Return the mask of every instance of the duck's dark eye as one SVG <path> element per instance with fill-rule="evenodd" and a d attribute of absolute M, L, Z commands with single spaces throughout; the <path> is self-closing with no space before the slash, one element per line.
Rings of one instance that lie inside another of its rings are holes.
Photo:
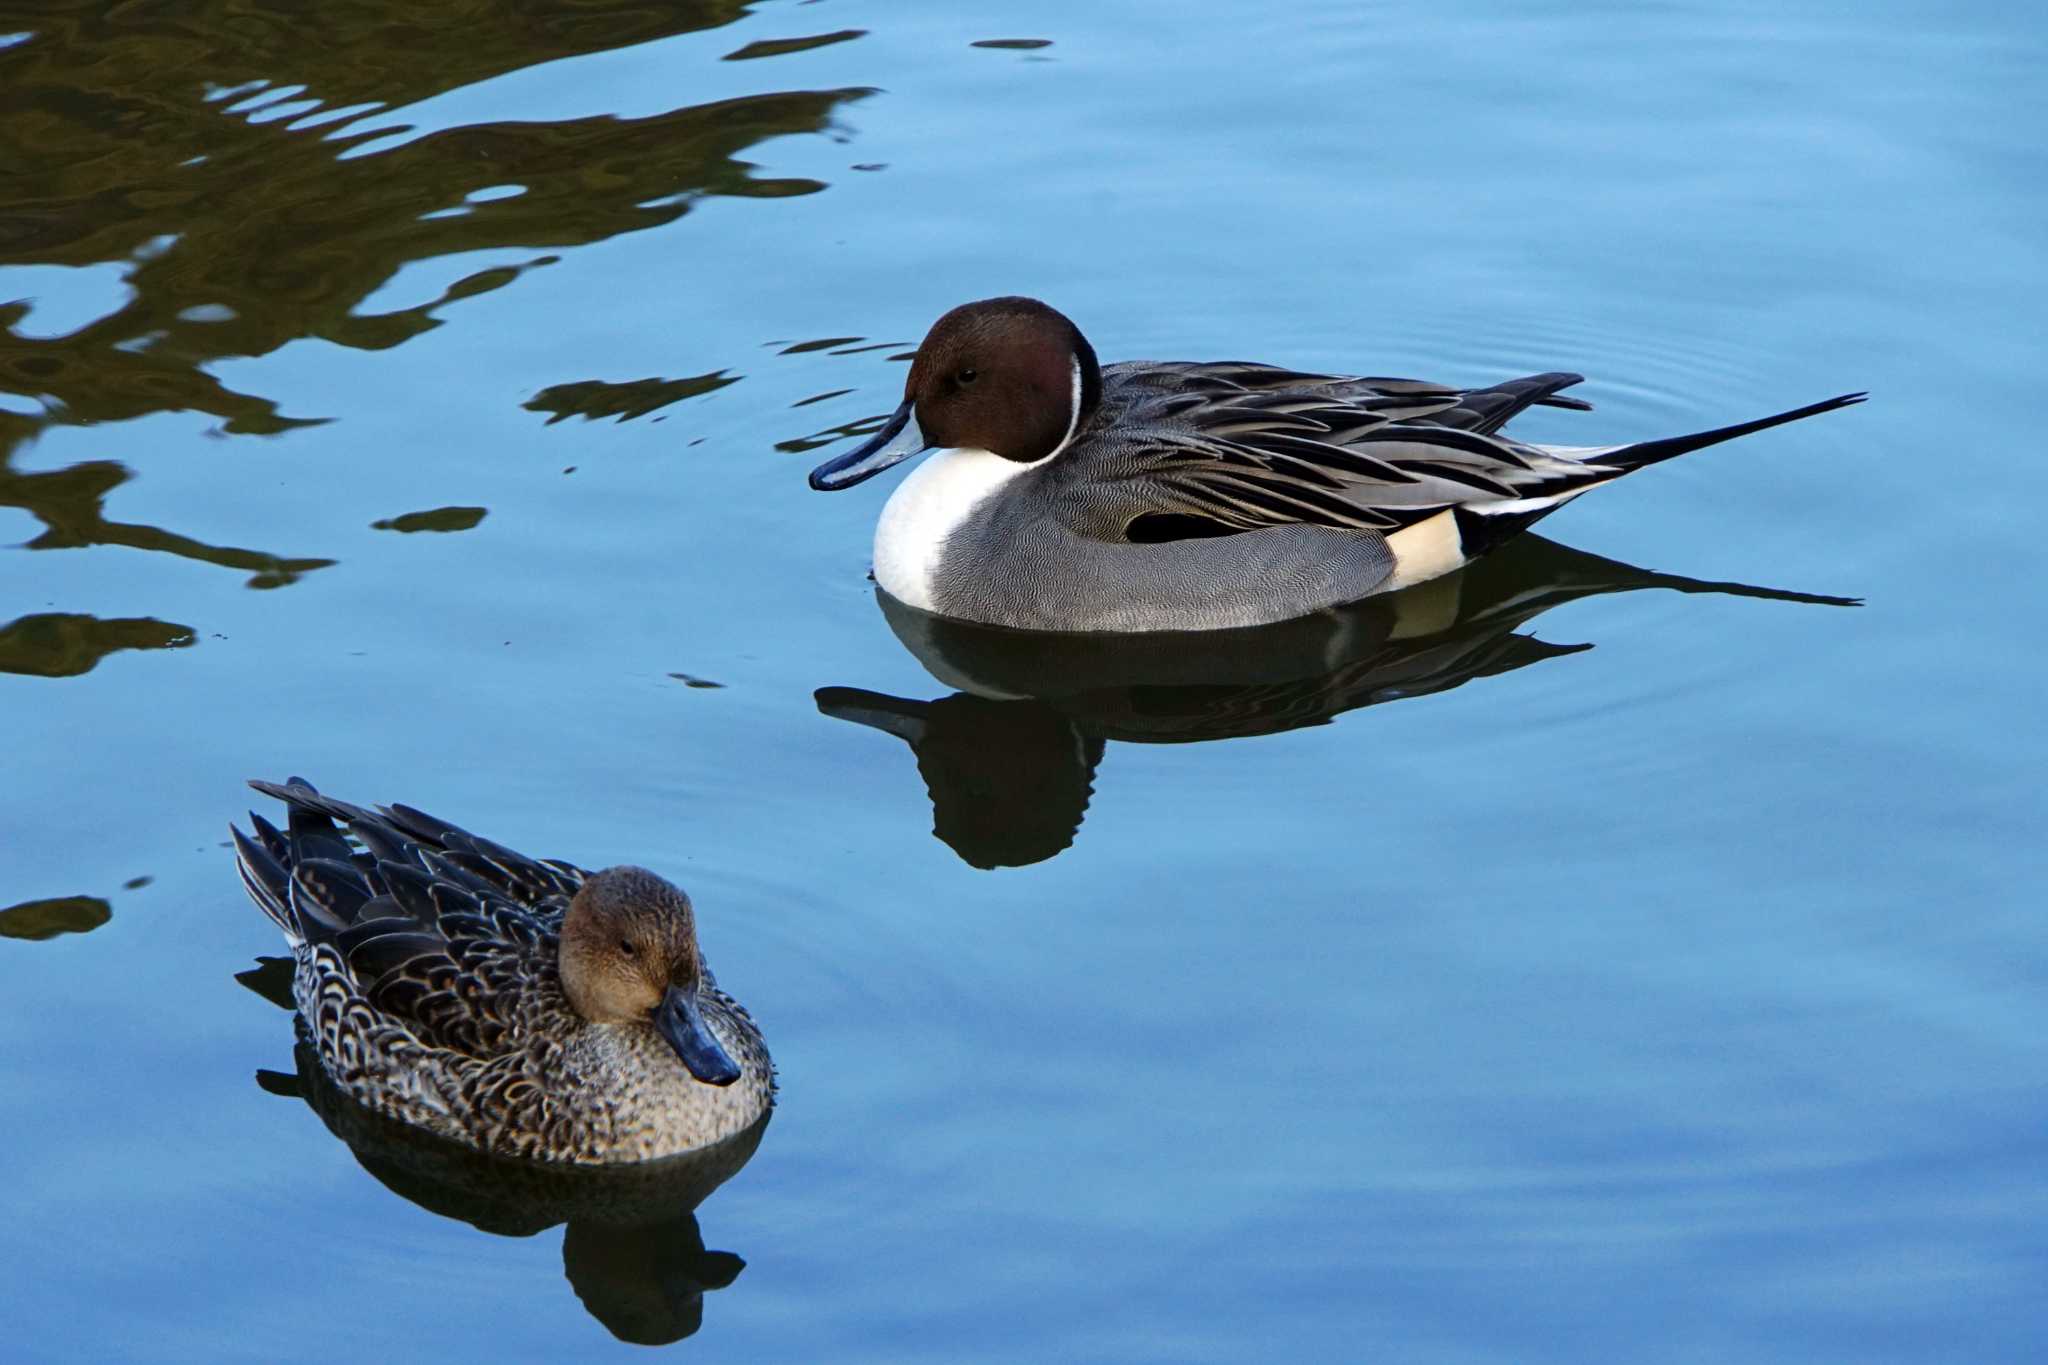
<path fill-rule="evenodd" d="M 636 949 L 634 944 L 629 940 L 622 939 L 619 943 L 619 947 L 622 953 L 628 957 L 632 957 L 636 955 Z"/>
<path fill-rule="evenodd" d="M 963 386 L 972 384 L 978 377 L 978 371 L 972 368 L 968 368 L 960 371 L 956 377 L 959 384 Z"/>

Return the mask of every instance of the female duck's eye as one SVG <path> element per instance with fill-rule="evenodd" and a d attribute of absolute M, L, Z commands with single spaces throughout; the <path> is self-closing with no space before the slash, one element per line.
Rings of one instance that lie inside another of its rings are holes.
<path fill-rule="evenodd" d="M 960 370 L 957 376 L 957 382 L 963 386 L 971 384 L 978 378 L 978 371 L 971 368 Z"/>
<path fill-rule="evenodd" d="M 628 957 L 632 957 L 636 955 L 636 949 L 634 944 L 629 940 L 622 939 L 619 943 L 619 947 L 622 953 Z"/>

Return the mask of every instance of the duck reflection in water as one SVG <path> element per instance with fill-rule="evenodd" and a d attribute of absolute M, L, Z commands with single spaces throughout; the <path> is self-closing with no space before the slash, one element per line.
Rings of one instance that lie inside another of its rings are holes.
<path fill-rule="evenodd" d="M 613 1167 L 576 1167 L 490 1156 L 372 1113 L 336 1088 L 303 1038 L 294 1049 L 295 1072 L 258 1071 L 257 1082 L 269 1093 L 303 1100 L 378 1182 L 415 1205 L 495 1235 L 524 1238 L 563 1223 L 563 1272 L 584 1308 L 616 1338 L 633 1344 L 662 1345 L 693 1335 L 702 1324 L 704 1294 L 731 1285 L 746 1264 L 737 1254 L 705 1247 L 694 1210 L 752 1158 L 772 1115 L 714 1145 L 665 1159 Z M 287 1011 L 293 1010 L 291 958 L 265 957 L 236 979 Z"/>
<path fill-rule="evenodd" d="M 1322 723 L 1358 707 L 1435 693 L 1591 648 L 1592 644 L 1551 644 L 1517 630 L 1548 609 L 1581 598 L 1652 588 L 1834 606 L 1857 605 L 1856 600 L 1655 573 L 1523 533 L 1464 570 L 1411 588 L 1278 624 L 1237 630 L 1143 635 L 1052 635 L 982 626 L 920 612 L 877 592 L 883 613 L 900 640 L 953 695 L 923 702 L 849 687 L 822 687 L 815 698 L 823 714 L 881 729 L 909 743 L 934 805 L 934 834 L 974 867 L 1022 866 L 1049 858 L 1071 846 L 1083 818 L 1107 741 L 1180 743 L 1271 734 Z"/>

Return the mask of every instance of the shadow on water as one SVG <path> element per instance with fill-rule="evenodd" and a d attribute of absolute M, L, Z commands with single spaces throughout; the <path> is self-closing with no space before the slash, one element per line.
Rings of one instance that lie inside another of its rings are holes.
<path fill-rule="evenodd" d="M 935 835 L 975 868 L 1021 866 L 1051 858 L 1071 845 L 1083 820 L 1107 742 L 1182 743 L 1265 735 L 1328 722 L 1351 709 L 1436 693 L 1592 648 L 1592 644 L 1552 644 L 1518 631 L 1545 610 L 1583 598 L 1651 588 L 1841 606 L 1856 600 L 1685 578 L 1625 565 L 1524 533 L 1457 574 L 1324 613 L 1263 627 L 1205 633 L 1122 636 L 1034 634 L 948 620 L 911 609 L 878 592 L 884 615 L 901 641 L 952 695 L 931 700 L 907 699 L 850 687 L 822 687 L 815 695 L 821 713 L 890 733 L 909 744 L 933 805 Z"/>
<path fill-rule="evenodd" d="M 0 302 L 0 391 L 28 400 L 39 412 L 0 410 L 0 505 L 22 508 L 46 527 L 29 549 L 123 545 L 241 569 L 254 587 L 276 587 L 334 561 L 209 545 L 163 529 L 109 520 L 103 502 L 133 471 L 105 458 L 42 473 L 17 470 L 15 458 L 45 431 L 189 410 L 218 417 L 223 434 L 277 435 L 328 417 L 284 414 L 271 399 L 225 386 L 207 367 L 311 338 L 361 350 L 387 350 L 441 324 L 444 307 L 508 285 L 555 255 L 472 273 L 417 307 L 365 314 L 361 305 L 408 263 L 489 249 L 560 250 L 675 221 L 705 196 L 783 197 L 822 190 L 819 180 L 755 178 L 737 153 L 767 138 L 826 130 L 838 106 L 871 92 L 845 89 L 767 93 L 684 107 L 639 119 L 601 116 L 546 122 L 497 121 L 420 133 L 385 113 L 519 68 L 728 24 L 748 11 L 734 0 L 560 4 L 558 0 L 283 7 L 240 0 L 150 10 L 58 3 L 0 24 L 29 34 L 0 50 L 0 160 L 9 177 L 0 215 L 0 266 L 99 268 L 119 274 L 124 301 L 63 335 L 34 335 L 28 301 Z M 557 414 L 603 404 L 594 381 L 550 389 Z M 707 375 L 630 398 L 641 406 L 718 387 Z"/>
<path fill-rule="evenodd" d="M 615 1168 L 575 1168 L 490 1157 L 374 1114 L 333 1087 L 303 1037 L 294 1048 L 294 1072 L 258 1071 L 257 1082 L 267 1093 L 303 1100 L 371 1175 L 392 1192 L 430 1212 L 499 1236 L 527 1238 L 561 1223 L 564 1274 L 584 1308 L 620 1341 L 648 1345 L 668 1344 L 695 1333 L 702 1325 L 704 1294 L 731 1285 L 746 1264 L 737 1254 L 705 1248 L 694 1210 L 748 1162 L 761 1141 L 770 1116 L 719 1144 L 677 1157 Z M 267 956 L 236 979 L 274 1004 L 292 1010 L 292 960 Z"/>

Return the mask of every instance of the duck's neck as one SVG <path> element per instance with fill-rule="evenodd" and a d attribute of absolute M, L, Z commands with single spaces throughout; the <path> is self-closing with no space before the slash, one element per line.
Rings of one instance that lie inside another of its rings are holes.
<path fill-rule="evenodd" d="M 909 474 L 888 500 L 877 522 L 874 545 L 874 571 L 878 584 L 895 599 L 923 610 L 934 610 L 933 584 L 948 537 L 976 520 L 983 509 L 1019 477 L 1045 466 L 1058 452 L 1030 464 L 1010 460 L 979 448 L 956 448 L 933 451 Z"/>

